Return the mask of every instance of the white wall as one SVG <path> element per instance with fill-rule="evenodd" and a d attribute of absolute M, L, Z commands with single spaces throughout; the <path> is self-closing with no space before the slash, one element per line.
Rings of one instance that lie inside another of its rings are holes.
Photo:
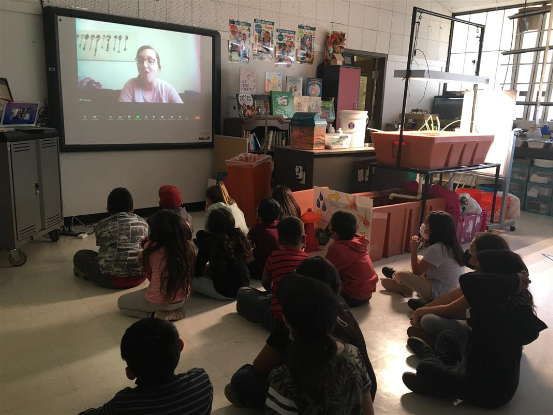
<path fill-rule="evenodd" d="M 392 63 L 406 55 L 412 7 L 416 5 L 437 12 L 451 14 L 435 0 L 257 0 L 44 0 L 45 5 L 81 8 L 99 12 L 220 30 L 222 38 L 222 117 L 228 114 L 228 94 L 238 91 L 238 72 L 240 65 L 231 63 L 226 58 L 226 41 L 228 37 L 228 19 L 233 18 L 252 22 L 256 18 L 274 21 L 277 28 L 296 29 L 299 23 L 317 27 L 315 40 L 316 52 L 315 65 L 296 65 L 294 69 L 282 70 L 284 75 L 315 76 L 316 64 L 322 60 L 321 50 L 327 32 L 333 29 L 345 31 L 348 37 L 347 48 L 391 54 L 387 79 L 385 102 L 385 122 L 389 114 L 399 113 L 401 109 L 396 92 L 403 89 L 393 81 L 388 82 Z M 157 190 L 160 185 L 169 183 L 180 187 L 186 202 L 204 201 L 204 189 L 212 168 L 212 151 L 208 149 L 188 150 L 76 153 L 63 153 L 61 159 L 64 212 L 65 216 L 104 212 L 107 194 L 115 186 L 127 186 L 134 195 L 136 207 L 151 207 L 157 204 Z M 8 78 L 15 98 L 21 100 L 43 100 L 47 95 L 45 75 L 41 12 L 38 0 L 1 0 L 0 5 L 0 76 Z M 428 59 L 446 61 L 449 25 L 425 18 L 420 30 L 419 48 L 425 50 Z M 276 70 L 269 62 L 254 62 L 248 66 L 258 70 L 258 92 L 262 92 L 265 71 Z M 13 42 L 13 34 L 17 33 L 17 42 Z"/>

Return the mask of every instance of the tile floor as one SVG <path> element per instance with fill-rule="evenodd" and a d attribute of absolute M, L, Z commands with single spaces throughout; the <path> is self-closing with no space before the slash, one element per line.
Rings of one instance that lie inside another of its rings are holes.
<path fill-rule="evenodd" d="M 5 251 L 0 254 L 0 414 L 75 414 L 84 409 L 102 405 L 120 389 L 133 385 L 124 375 L 125 364 L 120 358 L 119 345 L 124 330 L 136 320 L 123 316 L 117 309 L 117 298 L 122 292 L 103 289 L 73 276 L 71 259 L 76 250 L 86 248 L 94 249 L 94 236 L 82 240 L 63 236 L 56 244 L 45 239 L 36 241 L 24 247 L 29 259 L 23 267 L 15 268 L 10 265 Z M 518 392 L 508 405 L 495 411 L 488 411 L 453 402 L 418 396 L 408 392 L 401 380 L 401 374 L 415 366 L 417 360 L 405 347 L 409 313 L 405 298 L 397 294 L 389 294 L 378 289 L 369 306 L 353 310 L 365 335 L 369 353 L 379 381 L 375 406 L 377 414 L 533 414 L 538 415 L 553 414 L 553 328 L 545 331 L 538 340 L 525 348 L 522 360 L 521 382 Z M 187 303 L 187 317 L 176 324 L 186 345 L 177 370 L 184 371 L 193 367 L 205 367 L 215 387 L 213 414 L 246 414 L 254 412 L 233 408 L 224 397 L 223 390 L 235 370 L 253 359 L 264 343 L 267 333 L 257 325 L 249 323 L 236 314 L 234 303 L 219 302 L 194 294 Z M 553 261 L 543 257 L 542 253 L 553 255 L 553 218 L 523 213 L 517 224 L 516 232 L 503 232 L 513 249 L 521 254 L 530 268 L 533 292 L 540 318 L 553 327 Z M 380 261 L 375 265 L 379 269 L 384 265 L 408 266 L 408 254 Z M 203 221 L 203 212 L 194 214 L 196 229 Z"/>

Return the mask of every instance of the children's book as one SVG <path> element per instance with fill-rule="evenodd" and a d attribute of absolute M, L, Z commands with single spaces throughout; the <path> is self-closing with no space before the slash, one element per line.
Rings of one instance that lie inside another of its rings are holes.
<path fill-rule="evenodd" d="M 266 72 L 265 85 L 265 93 L 268 94 L 272 91 L 282 91 L 282 86 L 283 88 L 282 81 L 283 81 L 281 72 Z"/>
<path fill-rule="evenodd" d="M 319 114 L 321 109 L 321 98 L 319 97 L 307 97 L 308 99 L 308 112 L 312 113 L 316 113 Z"/>
<path fill-rule="evenodd" d="M 321 104 L 321 113 L 320 111 L 321 118 L 323 118 L 327 120 L 335 120 L 335 113 L 334 102 L 332 101 L 322 101 Z"/>
<path fill-rule="evenodd" d="M 288 92 L 271 91 L 271 107 L 272 115 L 280 115 L 286 118 L 292 118 L 294 113 L 294 101 L 292 93 Z"/>
<path fill-rule="evenodd" d="M 294 112 L 309 112 L 309 101 L 310 97 L 304 96 L 295 96 L 293 97 L 294 101 Z"/>
<path fill-rule="evenodd" d="M 240 71 L 240 94 L 256 94 L 256 73 L 255 69 L 248 69 L 241 66 Z"/>
<path fill-rule="evenodd" d="M 306 93 L 305 95 L 313 97 L 322 97 L 322 79 L 320 78 L 307 78 L 306 87 Z"/>
<path fill-rule="evenodd" d="M 270 98 L 269 95 L 255 95 L 253 96 L 255 113 L 257 115 L 265 115 L 266 112 L 265 107 L 265 102 L 269 102 Z"/>
<path fill-rule="evenodd" d="M 246 118 L 255 115 L 254 104 L 254 100 L 252 95 L 247 94 L 237 94 L 238 111 L 240 118 Z"/>
<path fill-rule="evenodd" d="M 294 96 L 302 96 L 303 79 L 302 77 L 292 76 L 287 76 L 286 79 L 286 86 L 285 91 L 288 92 L 292 92 Z"/>

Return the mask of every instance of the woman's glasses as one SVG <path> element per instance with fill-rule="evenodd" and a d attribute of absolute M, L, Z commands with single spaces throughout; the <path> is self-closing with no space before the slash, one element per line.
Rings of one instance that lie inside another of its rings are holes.
<path fill-rule="evenodd" d="M 134 60 L 139 64 L 142 65 L 146 62 L 148 66 L 152 66 L 157 63 L 156 59 L 150 57 L 146 58 L 139 57 Z"/>

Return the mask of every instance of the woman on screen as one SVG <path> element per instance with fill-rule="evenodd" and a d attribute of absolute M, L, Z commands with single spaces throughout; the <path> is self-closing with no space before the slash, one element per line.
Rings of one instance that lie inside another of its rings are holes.
<path fill-rule="evenodd" d="M 126 82 L 119 96 L 119 102 L 137 102 L 160 103 L 177 103 L 182 104 L 183 102 L 174 87 L 165 81 L 158 79 L 158 74 L 161 69 L 160 57 L 156 50 L 150 46 L 144 45 L 139 48 L 136 54 L 136 60 L 138 72 L 138 76 Z"/>

